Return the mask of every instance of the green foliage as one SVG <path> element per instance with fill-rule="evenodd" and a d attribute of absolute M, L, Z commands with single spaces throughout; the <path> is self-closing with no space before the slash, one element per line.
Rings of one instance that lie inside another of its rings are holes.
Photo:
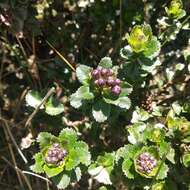
<path fill-rule="evenodd" d="M 166 10 L 165 8 L 167 15 L 168 13 L 168 16 L 175 19 L 179 19 L 183 18 L 186 14 L 185 10 L 183 10 L 183 4 L 181 0 L 172 0 L 168 9 L 166 6 Z"/>
<path fill-rule="evenodd" d="M 91 161 L 91 157 L 88 149 L 88 145 L 82 141 L 78 141 L 77 135 L 75 131 L 71 129 L 67 128 L 61 131 L 58 137 L 53 136 L 49 133 L 45 132 L 40 133 L 37 140 L 38 140 L 40 147 L 40 152 L 38 153 L 34 156 L 35 162 L 35 163 L 31 168 L 34 172 L 39 173 L 46 173 L 46 174 L 49 178 L 53 177 L 53 181 L 56 183 L 57 187 L 61 189 L 66 187 L 69 185 L 70 181 L 74 180 L 72 176 L 72 172 L 75 172 L 77 181 L 78 180 L 80 180 L 80 164 L 87 166 L 89 165 Z M 67 152 L 67 153 L 63 160 L 55 164 L 50 164 L 47 160 L 47 156 L 51 147 L 54 146 L 54 143 L 59 143 L 62 149 L 63 147 Z"/>
<path fill-rule="evenodd" d="M 21 139 L 21 148 L 30 148 L 22 151 L 30 163 L 29 155 L 33 155 L 34 163 L 30 168 L 33 172 L 39 174 L 27 181 L 22 181 L 19 185 L 12 175 L 12 169 L 4 165 L 8 159 L 9 151 L 5 140 L 6 130 L 0 131 L 0 142 L 2 161 L 0 165 L 0 171 L 6 169 L 1 178 L 0 185 L 7 184 L 7 188 L 14 186 L 18 189 L 23 189 L 27 185 L 31 185 L 33 189 L 44 189 L 44 183 L 35 183 L 36 177 L 40 180 L 47 176 L 52 183 L 48 183 L 49 189 L 55 189 L 54 184 L 59 189 L 90 189 L 109 190 L 120 189 L 137 190 L 141 189 L 160 190 L 190 189 L 190 95 L 189 91 L 190 71 L 190 43 L 189 2 L 180 0 L 161 1 L 148 1 L 130 0 L 126 1 L 116 0 L 109 1 L 79 0 L 54 1 L 50 0 L 3 0 L 0 4 L 0 58 L 1 62 L 0 73 L 0 123 L 8 125 L 10 140 L 20 141 L 12 144 L 19 144 Z M 13 155 L 21 171 L 26 169 L 18 155 Z M 31 149 L 31 145 L 39 145 L 39 152 L 35 153 L 36 147 Z M 33 144 L 35 135 L 37 135 L 37 141 Z M 24 98 L 26 105 L 22 105 Z M 14 139 L 10 136 L 13 132 Z M 30 133 L 26 134 L 29 128 Z M 53 91 L 49 90 L 53 86 Z"/>
<path fill-rule="evenodd" d="M 85 107 L 86 110 L 88 106 L 92 111 L 91 112 L 95 120 L 100 123 L 106 121 L 109 117 L 110 116 L 113 105 L 117 106 L 123 109 L 127 110 L 129 109 L 131 105 L 131 101 L 130 100 L 127 96 L 132 92 L 132 86 L 126 82 L 121 81 L 120 88 L 121 86 L 121 91 L 119 95 L 120 96 L 117 96 L 113 95 L 108 87 L 104 87 L 100 88 L 94 85 L 92 74 L 93 69 L 84 65 L 80 65 L 77 67 L 76 74 L 78 79 L 84 86 L 79 87 L 79 88 L 76 92 L 71 95 L 70 100 L 70 104 L 75 108 Z M 107 57 L 103 58 L 102 58 L 99 64 L 99 68 L 112 69 L 114 73 L 114 75 L 117 75 L 117 69 L 113 67 L 112 68 L 112 63 L 111 58 Z"/>
<path fill-rule="evenodd" d="M 45 109 L 45 111 L 48 115 L 55 116 L 60 114 L 64 112 L 64 105 L 54 97 L 52 96 L 50 96 L 45 104 L 42 104 L 40 107 L 40 109 Z M 37 109 L 39 105 L 43 102 L 43 96 L 37 91 L 31 90 L 33 91 L 29 91 L 26 95 L 25 99 L 27 104 L 28 105 L 36 109 Z"/>
<path fill-rule="evenodd" d="M 134 26 L 131 32 L 127 37 L 128 42 L 134 52 L 138 53 L 146 50 L 148 44 L 152 38 L 152 31 L 150 26 L 148 25 L 137 25 L 135 26 Z"/>

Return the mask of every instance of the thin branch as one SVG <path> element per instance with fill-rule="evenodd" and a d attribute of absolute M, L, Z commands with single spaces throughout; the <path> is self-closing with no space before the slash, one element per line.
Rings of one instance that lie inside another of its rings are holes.
<path fill-rule="evenodd" d="M 20 173 L 25 181 L 27 185 L 29 190 L 33 190 L 32 189 L 31 185 L 28 179 L 24 173 L 23 173 L 21 169 L 19 169 L 16 165 L 16 168 L 13 164 L 12 166 L 12 163 L 8 161 L 5 157 L 2 156 L 1 159 L 3 160 L 9 165 L 13 168 L 15 169 L 15 171 Z"/>
<path fill-rule="evenodd" d="M 15 139 L 14 138 L 10 129 L 9 130 L 9 126 L 7 122 L 5 120 L 4 122 L 5 126 L 4 124 L 6 131 L 7 131 L 9 136 L 10 136 L 11 140 L 16 148 L 18 152 L 22 158 L 25 163 L 29 163 L 28 162 L 26 158 L 17 144 Z"/>
<path fill-rule="evenodd" d="M 32 124 L 31 123 L 31 122 L 35 115 L 36 115 L 40 108 L 47 100 L 55 91 L 55 89 L 53 86 L 48 92 L 44 98 L 43 97 L 42 101 L 37 107 L 34 111 L 29 117 L 26 122 L 25 127 Z"/>
<path fill-rule="evenodd" d="M 34 176 L 41 179 L 46 181 L 47 182 L 51 183 L 52 182 L 48 179 L 40 175 L 27 171 L 22 171 L 22 173 Z"/>
<path fill-rule="evenodd" d="M 60 53 L 59 52 L 59 51 L 55 49 L 51 43 L 46 40 L 47 43 L 56 53 L 69 67 L 75 72 L 75 68 L 73 67 L 71 63 L 69 63 L 67 59 Z"/>
<path fill-rule="evenodd" d="M 14 166 L 17 176 L 19 183 L 22 188 L 24 187 L 20 174 L 18 171 L 17 169 L 16 171 L 17 165 L 16 161 L 12 147 L 10 143 L 8 134 L 5 128 L 6 127 L 2 127 L 4 128 L 5 137 L 7 141 L 9 150 L 11 155 L 11 156 Z M 2 157 L 3 160 L 6 161 L 6 159 Z M 7 163 L 10 165 L 8 161 Z"/>

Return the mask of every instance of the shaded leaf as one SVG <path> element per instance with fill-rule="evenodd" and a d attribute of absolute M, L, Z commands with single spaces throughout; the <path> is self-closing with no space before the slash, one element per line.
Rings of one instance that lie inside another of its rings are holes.
<path fill-rule="evenodd" d="M 85 85 L 89 83 L 90 77 L 91 67 L 89 67 L 85 65 L 79 65 L 76 70 L 76 74 L 78 79 L 81 83 Z"/>
<path fill-rule="evenodd" d="M 111 68 L 112 66 L 112 61 L 110 57 L 105 57 L 103 58 L 102 58 L 99 64 L 100 67 L 107 68 Z"/>
<path fill-rule="evenodd" d="M 107 120 L 110 115 L 111 107 L 110 105 L 106 103 L 102 100 L 98 100 L 100 101 L 97 101 L 94 105 L 92 109 L 92 113 L 94 118 L 97 122 L 103 122 Z"/>
<path fill-rule="evenodd" d="M 45 112 L 50 115 L 54 116 L 60 114 L 64 111 L 64 105 L 56 100 L 52 97 L 50 97 L 50 99 L 48 101 L 45 105 Z"/>

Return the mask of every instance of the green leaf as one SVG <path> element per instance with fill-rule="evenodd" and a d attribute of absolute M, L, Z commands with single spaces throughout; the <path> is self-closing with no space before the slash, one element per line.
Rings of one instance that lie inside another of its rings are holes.
<path fill-rule="evenodd" d="M 55 99 L 52 97 L 50 97 L 50 98 L 46 104 L 45 105 L 45 112 L 50 115 L 53 116 L 61 114 L 64 110 L 64 106 L 63 104 L 59 102 Z"/>
<path fill-rule="evenodd" d="M 175 164 L 175 149 L 174 149 L 170 147 L 169 151 L 166 157 L 171 163 Z"/>
<path fill-rule="evenodd" d="M 30 167 L 31 170 L 36 173 L 44 173 L 43 167 L 44 163 L 44 161 L 41 153 L 37 153 L 37 155 L 36 153 L 34 157 L 35 161 L 35 164 Z"/>
<path fill-rule="evenodd" d="M 151 40 L 146 44 L 146 48 L 144 52 L 143 53 L 146 57 L 151 58 L 151 59 L 157 56 L 158 56 L 158 55 L 160 51 L 161 46 L 160 43 L 154 35 Z"/>
<path fill-rule="evenodd" d="M 111 68 L 112 66 L 112 61 L 110 57 L 105 57 L 103 58 L 102 58 L 99 64 L 100 67 L 107 68 Z"/>
<path fill-rule="evenodd" d="M 168 166 L 164 163 L 162 163 L 161 165 L 161 169 L 160 167 L 159 170 L 158 174 L 156 178 L 157 180 L 161 180 L 167 177 L 168 170 L 169 170 Z"/>
<path fill-rule="evenodd" d="M 103 186 L 98 189 L 99 190 L 109 190 L 104 186 Z"/>
<path fill-rule="evenodd" d="M 82 98 L 78 96 L 77 92 L 73 94 L 72 94 L 70 98 L 70 102 L 71 106 L 77 109 L 78 108 L 82 106 Z"/>
<path fill-rule="evenodd" d="M 104 101 L 108 104 L 112 104 L 116 106 L 120 106 L 118 107 L 125 109 L 129 109 L 131 105 L 131 102 L 129 98 L 127 97 L 119 97 L 119 98 L 115 100 L 107 98 L 104 98 Z"/>
<path fill-rule="evenodd" d="M 114 164 L 115 153 L 106 153 L 102 156 L 98 156 L 97 161 L 98 164 L 103 166 L 106 167 L 110 167 L 111 165 L 112 169 Z"/>
<path fill-rule="evenodd" d="M 81 170 L 78 166 L 75 170 L 76 180 L 79 181 L 80 180 L 82 175 Z"/>
<path fill-rule="evenodd" d="M 121 82 L 120 87 L 121 85 L 121 92 L 120 97 L 126 96 L 130 94 L 131 94 L 131 93 L 133 90 L 132 84 L 131 86 L 128 82 Z"/>
<path fill-rule="evenodd" d="M 102 100 L 98 100 L 100 101 L 97 101 L 94 105 L 92 109 L 92 113 L 94 118 L 97 122 L 103 122 L 107 120 L 110 115 L 111 107 L 110 105 L 106 103 Z"/>
<path fill-rule="evenodd" d="M 76 70 L 76 74 L 78 79 L 83 85 L 87 85 L 89 83 L 90 77 L 90 73 L 92 68 L 85 65 L 79 65 Z"/>
<path fill-rule="evenodd" d="M 133 113 L 131 122 L 134 123 L 140 122 L 141 121 L 145 121 L 149 119 L 150 118 L 150 114 L 146 111 L 144 109 L 140 108 L 137 107 L 135 111 Z"/>
<path fill-rule="evenodd" d="M 59 174 L 59 175 L 52 178 L 52 179 L 57 186 L 58 189 L 64 189 L 69 185 L 70 181 L 71 180 L 69 175 L 64 173 L 63 173 Z"/>
<path fill-rule="evenodd" d="M 183 163 L 185 167 L 189 167 L 190 165 L 190 153 L 187 153 L 183 155 L 182 158 Z"/>
<path fill-rule="evenodd" d="M 80 160 L 78 156 L 79 156 L 80 153 L 73 148 L 74 149 L 70 149 L 69 152 L 68 157 L 67 155 L 67 160 L 65 164 L 65 169 L 69 171 L 73 169 L 80 164 Z"/>
<path fill-rule="evenodd" d="M 28 91 L 28 92 L 25 97 L 26 103 L 30 106 L 34 108 L 37 108 L 40 104 L 41 103 L 43 98 L 41 96 L 39 92 L 32 90 Z M 43 104 L 40 108 L 41 109 L 45 108 L 44 107 Z"/>
<path fill-rule="evenodd" d="M 78 107 L 82 106 L 82 100 L 92 100 L 94 98 L 94 94 L 90 92 L 90 90 L 89 86 L 81 86 L 75 93 L 71 95 L 70 102 L 71 106 L 73 106 L 75 108 L 80 108 Z"/>
<path fill-rule="evenodd" d="M 125 159 L 123 163 L 122 164 L 122 170 L 127 178 L 132 179 L 134 179 L 134 175 L 130 170 L 133 164 L 133 163 L 134 162 L 129 159 Z"/>
<path fill-rule="evenodd" d="M 147 136 L 146 137 L 147 133 L 146 135 L 145 130 L 147 126 L 142 122 L 141 123 L 139 122 L 140 123 L 135 123 L 135 124 L 128 128 L 129 135 L 128 137 L 128 141 L 132 144 L 137 144 L 141 142 L 142 143 L 146 140 Z"/>
<path fill-rule="evenodd" d="M 77 141 L 77 136 L 76 132 L 72 129 L 68 128 L 66 128 L 62 130 L 59 135 L 59 140 L 64 144 L 70 148 L 71 147 L 72 149 L 75 145 Z"/>
<path fill-rule="evenodd" d="M 111 185 L 112 183 L 110 179 L 109 172 L 102 166 L 97 166 L 99 167 L 91 168 L 88 170 L 89 174 L 93 176 L 94 180 L 95 179 L 100 183 L 102 183 L 106 185 Z"/>
<path fill-rule="evenodd" d="M 136 154 L 141 148 L 142 147 L 138 146 L 129 144 L 127 145 L 126 145 L 123 147 L 122 147 L 119 149 L 118 150 L 115 157 L 116 162 L 118 162 L 120 158 L 129 159 L 134 159 L 134 157 Z"/>
<path fill-rule="evenodd" d="M 78 141 L 80 142 L 77 142 L 77 145 L 75 149 L 77 153 L 78 151 L 78 158 L 82 164 L 86 165 L 87 166 L 89 165 L 91 161 L 91 157 L 90 153 L 88 149 L 88 145 L 82 141 Z"/>
<path fill-rule="evenodd" d="M 43 169 L 49 178 L 50 178 L 57 175 L 63 171 L 63 166 L 59 166 L 55 167 L 56 166 L 50 166 L 46 164 L 43 166 Z"/>
<path fill-rule="evenodd" d="M 40 148 L 41 150 L 51 145 L 51 142 L 54 137 L 53 135 L 47 132 L 43 132 L 39 133 L 39 134 L 37 138 L 37 142 L 39 142 Z"/>

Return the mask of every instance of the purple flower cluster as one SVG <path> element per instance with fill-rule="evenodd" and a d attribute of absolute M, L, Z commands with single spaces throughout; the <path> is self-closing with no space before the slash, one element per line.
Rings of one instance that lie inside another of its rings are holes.
<path fill-rule="evenodd" d="M 49 149 L 45 158 L 45 160 L 48 164 L 52 164 L 56 165 L 60 163 L 60 162 L 64 160 L 65 156 L 67 155 L 67 151 L 61 148 L 59 143 L 54 143 L 50 149 Z"/>
<path fill-rule="evenodd" d="M 153 169 L 157 166 L 157 160 L 151 155 L 147 152 L 140 154 L 137 160 L 137 162 L 138 170 L 143 173 L 147 174 L 151 173 Z"/>
<path fill-rule="evenodd" d="M 92 71 L 91 74 L 94 81 L 94 83 L 97 87 L 106 88 L 110 88 L 112 93 L 117 96 L 121 93 L 121 89 L 120 84 L 121 83 L 120 79 L 116 78 L 114 75 L 113 71 L 110 69 L 99 67 L 98 67 Z"/>

